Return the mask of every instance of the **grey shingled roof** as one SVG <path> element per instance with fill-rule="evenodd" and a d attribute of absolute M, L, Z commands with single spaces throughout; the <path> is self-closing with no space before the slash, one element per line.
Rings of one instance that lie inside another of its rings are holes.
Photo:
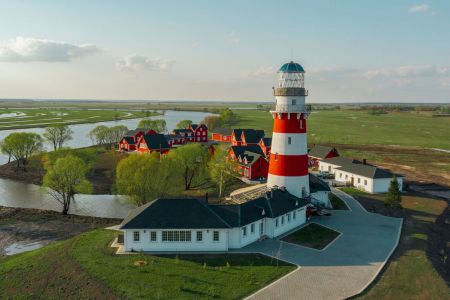
<path fill-rule="evenodd" d="M 206 204 L 203 200 L 187 198 L 183 199 L 158 199 L 150 203 L 146 204 L 131 211 L 121 224 L 120 229 L 166 229 L 227 228 L 244 226 L 266 217 L 274 218 L 301 207 L 307 205 L 307 200 L 293 196 L 288 192 L 277 189 L 272 191 L 271 197 L 262 196 L 241 204 L 220 205 L 210 204 Z"/>
<path fill-rule="evenodd" d="M 339 157 L 335 157 L 324 159 L 323 162 L 339 166 L 349 165 L 354 164 L 361 164 L 361 162 L 357 160 L 353 159 L 345 158 L 347 157 L 337 156 Z"/>
<path fill-rule="evenodd" d="M 231 146 L 231 149 L 236 156 L 236 157 L 243 156 L 246 151 L 261 155 L 262 156 L 264 156 L 264 154 L 260 146 L 254 145 L 256 146 Z"/>
<path fill-rule="evenodd" d="M 382 169 L 371 165 L 359 163 L 360 164 L 347 164 L 336 169 L 338 169 L 347 172 L 365 177 L 374 179 L 381 178 L 391 178 L 395 175 L 394 174 L 387 170 Z"/>
<path fill-rule="evenodd" d="M 223 220 L 201 200 L 188 198 L 181 199 L 157 199 L 136 209 L 131 211 L 121 224 L 120 229 L 141 229 L 145 228 L 160 229 L 187 229 L 200 228 L 204 229 L 209 228 L 230 228 L 230 226 Z"/>
<path fill-rule="evenodd" d="M 272 138 L 270 138 L 264 137 L 266 138 L 262 138 L 262 140 L 264 144 L 266 147 L 270 147 L 272 142 Z"/>
<path fill-rule="evenodd" d="M 313 193 L 319 191 L 329 191 L 331 190 L 328 184 L 319 178 L 314 175 L 310 173 L 309 175 L 309 179 L 310 193 Z"/>
<path fill-rule="evenodd" d="M 318 145 L 314 145 L 314 147 L 310 149 L 310 150 L 308 153 L 309 156 L 311 156 L 322 159 L 326 159 L 325 158 L 331 151 L 335 150 L 337 150 L 333 147 Z"/>

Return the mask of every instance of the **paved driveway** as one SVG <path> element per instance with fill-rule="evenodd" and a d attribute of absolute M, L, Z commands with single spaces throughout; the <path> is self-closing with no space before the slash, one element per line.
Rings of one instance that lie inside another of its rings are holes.
<path fill-rule="evenodd" d="M 259 252 L 271 256 L 276 256 L 279 252 L 279 259 L 299 265 L 298 269 L 263 289 L 250 296 L 249 299 L 342 299 L 352 296 L 361 292 L 372 282 L 394 250 L 398 243 L 402 224 L 402 219 L 386 217 L 378 214 L 369 213 L 352 197 L 338 190 L 332 190 L 347 203 L 352 211 L 334 211 L 332 217 L 316 217 L 312 221 L 332 228 L 342 233 L 337 239 L 324 250 L 320 251 L 280 241 L 276 239 L 257 242 L 239 250 L 239 252 Z"/>

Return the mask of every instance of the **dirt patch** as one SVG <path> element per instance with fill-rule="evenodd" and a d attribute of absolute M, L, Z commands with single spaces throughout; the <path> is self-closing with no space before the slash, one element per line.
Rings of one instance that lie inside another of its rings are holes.
<path fill-rule="evenodd" d="M 89 217 L 70 215 L 64 216 L 56 212 L 50 211 L 31 209 L 8 208 L 0 206 L 0 255 L 4 255 L 7 247 L 15 243 L 26 244 L 37 242 L 46 245 L 58 240 L 66 239 L 87 231 L 98 228 L 103 228 L 120 223 L 120 219 L 113 219 Z"/>

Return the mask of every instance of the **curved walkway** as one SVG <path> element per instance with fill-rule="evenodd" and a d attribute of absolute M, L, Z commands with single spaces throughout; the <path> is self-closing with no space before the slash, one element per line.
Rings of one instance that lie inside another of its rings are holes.
<path fill-rule="evenodd" d="M 333 211 L 332 217 L 316 217 L 312 219 L 313 222 L 324 225 L 342 233 L 338 238 L 322 251 L 312 249 L 293 244 L 283 242 L 278 239 L 272 239 L 254 243 L 242 249 L 238 252 L 258 252 L 296 264 L 299 268 L 247 298 L 250 299 L 344 299 L 360 293 L 369 285 L 380 271 L 398 244 L 402 225 L 402 219 L 388 217 L 368 212 L 352 197 L 341 191 L 333 189 L 334 193 L 344 200 L 351 210 L 347 211 Z"/>

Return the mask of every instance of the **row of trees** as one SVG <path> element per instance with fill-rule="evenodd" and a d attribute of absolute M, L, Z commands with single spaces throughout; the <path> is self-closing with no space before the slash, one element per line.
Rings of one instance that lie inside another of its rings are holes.
<path fill-rule="evenodd" d="M 88 134 L 89 138 L 91 139 L 94 144 L 100 145 L 104 145 L 110 148 L 113 143 L 117 143 L 126 133 L 129 129 L 123 125 L 119 125 L 110 127 L 103 125 L 99 125 L 92 129 Z"/>
<path fill-rule="evenodd" d="M 116 189 L 119 194 L 128 195 L 136 205 L 141 205 L 160 197 L 175 196 L 180 195 L 183 191 L 204 187 L 211 181 L 218 187 L 218 196 L 222 197 L 229 186 L 233 179 L 236 166 L 232 160 L 228 160 L 226 156 L 226 149 L 222 147 L 217 147 L 213 156 L 211 156 L 207 148 L 197 144 L 189 144 L 173 150 L 161 160 L 158 154 L 131 155 L 119 162 L 116 172 Z"/>
<path fill-rule="evenodd" d="M 167 130 L 166 121 L 162 119 L 150 120 L 152 119 L 143 119 L 138 123 L 138 127 L 140 128 L 144 128 L 146 130 L 152 129 L 159 133 L 166 132 Z"/>

